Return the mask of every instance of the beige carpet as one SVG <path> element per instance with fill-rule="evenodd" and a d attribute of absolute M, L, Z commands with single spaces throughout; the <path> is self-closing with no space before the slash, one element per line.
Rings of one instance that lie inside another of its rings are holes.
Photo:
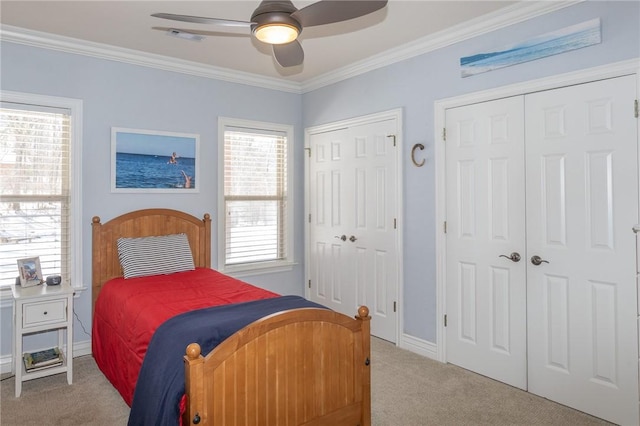
<path fill-rule="evenodd" d="M 556 403 L 449 364 L 443 364 L 397 348 L 386 342 L 374 338 L 372 345 L 372 424 L 381 426 L 412 425 L 560 425 L 568 426 L 589 425 L 610 425 L 604 421 Z"/>
<path fill-rule="evenodd" d="M 582 413 L 451 365 L 445 365 L 397 348 L 393 345 L 377 339 L 372 340 L 372 419 L 375 426 L 467 425 L 604 425 L 608 423 Z M 91 355 L 74 359 L 74 383 L 70 386 L 66 384 L 66 375 L 62 374 L 23 383 L 22 397 L 14 398 L 14 379 L 4 375 L 0 385 L 0 425 L 126 425 L 129 409 L 115 390 L 97 368 Z"/>
<path fill-rule="evenodd" d="M 127 425 L 129 409 L 115 389 L 100 372 L 91 356 L 74 358 L 73 384 L 69 386 L 66 381 L 66 373 L 23 382 L 21 398 L 15 398 L 15 380 L 11 378 L 0 382 L 1 402 L 0 411 L 0 422 L 1 426 L 54 425 L 91 425 L 108 426 Z"/>

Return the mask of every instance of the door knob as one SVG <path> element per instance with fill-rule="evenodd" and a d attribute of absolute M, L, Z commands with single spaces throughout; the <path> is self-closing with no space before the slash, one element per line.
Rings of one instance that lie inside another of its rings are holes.
<path fill-rule="evenodd" d="M 501 255 L 498 257 L 504 257 L 514 262 L 518 262 L 521 260 L 521 256 L 520 254 L 516 252 L 512 252 L 509 256 L 505 255 Z"/>
<path fill-rule="evenodd" d="M 352 236 L 349 237 L 349 239 L 351 242 L 355 242 L 357 239 L 356 237 L 352 235 Z"/>
<path fill-rule="evenodd" d="M 549 261 L 543 259 L 539 256 L 537 255 L 535 255 L 531 257 L 531 263 L 535 265 L 539 265 L 543 263 L 549 263 Z"/>
<path fill-rule="evenodd" d="M 334 236 L 334 238 L 339 239 L 343 241 L 346 241 L 347 238 L 346 235 L 341 235 L 343 236 Z"/>

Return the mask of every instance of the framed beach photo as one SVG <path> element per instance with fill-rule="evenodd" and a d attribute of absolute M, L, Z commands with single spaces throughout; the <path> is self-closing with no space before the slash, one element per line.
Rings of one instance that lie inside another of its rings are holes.
<path fill-rule="evenodd" d="M 470 55 L 460 58 L 461 77 L 466 77 L 538 59 L 602 43 L 600 18 L 590 20 L 546 33 L 518 42 L 496 48 L 476 52 Z"/>
<path fill-rule="evenodd" d="M 190 193 L 199 192 L 198 174 L 199 166 L 199 135 L 134 129 L 118 128 L 113 127 L 111 133 L 112 168 L 111 179 L 111 192 L 134 193 Z"/>
<path fill-rule="evenodd" d="M 17 261 L 19 273 L 20 283 L 22 287 L 29 287 L 41 284 L 44 281 L 43 278 L 40 261 L 39 257 L 28 258 L 18 259 Z"/>

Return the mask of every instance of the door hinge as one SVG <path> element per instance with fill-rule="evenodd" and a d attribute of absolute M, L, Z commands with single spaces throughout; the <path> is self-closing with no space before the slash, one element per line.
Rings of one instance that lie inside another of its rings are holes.
<path fill-rule="evenodd" d="M 393 225 L 394 229 L 397 229 L 397 220 L 398 219 L 394 218 Z"/>
<path fill-rule="evenodd" d="M 311 214 L 309 214 L 308 217 L 308 223 L 311 223 L 312 218 L 311 220 Z"/>
<path fill-rule="evenodd" d="M 639 101 L 636 99 L 634 102 L 634 112 L 635 118 L 639 118 L 640 113 L 639 108 Z"/>
<path fill-rule="evenodd" d="M 448 222 L 444 221 L 443 228 L 445 235 L 447 232 L 447 223 Z"/>
<path fill-rule="evenodd" d="M 303 148 L 306 150 L 304 151 L 307 151 L 309 159 L 311 156 L 311 149 L 312 148 L 308 147 Z"/>
<path fill-rule="evenodd" d="M 447 316 L 445 313 L 444 318 L 444 327 L 447 327 Z"/>
<path fill-rule="evenodd" d="M 443 128 L 442 131 L 442 137 L 443 141 L 446 141 L 446 128 Z"/>
<path fill-rule="evenodd" d="M 393 312 L 396 312 L 396 307 L 397 309 L 396 302 L 397 301 L 394 301 L 393 304 Z"/>
<path fill-rule="evenodd" d="M 308 288 L 311 288 L 311 281 L 309 278 L 308 283 Z"/>
<path fill-rule="evenodd" d="M 396 144 L 396 135 L 387 135 L 388 138 L 392 138 L 393 140 L 393 145 L 395 148 Z"/>

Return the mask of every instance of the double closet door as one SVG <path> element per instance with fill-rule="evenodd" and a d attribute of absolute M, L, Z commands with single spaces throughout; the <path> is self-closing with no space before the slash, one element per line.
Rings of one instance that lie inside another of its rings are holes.
<path fill-rule="evenodd" d="M 638 424 L 638 353 L 636 267 L 636 242 L 632 227 L 638 223 L 638 125 L 633 113 L 635 82 L 633 75 L 497 100 L 446 110 L 446 185 L 447 189 L 446 280 L 446 361 L 619 424 Z"/>
<path fill-rule="evenodd" d="M 371 335 L 396 343 L 398 326 L 397 300 L 400 270 L 397 219 L 402 200 L 397 190 L 401 182 L 401 171 L 398 167 L 399 148 L 396 139 L 401 125 L 399 112 L 392 111 L 309 129 L 307 140 L 310 151 L 308 158 L 308 272 L 309 298 L 334 310 L 351 316 L 362 305 L 369 307 L 371 318 Z"/>

